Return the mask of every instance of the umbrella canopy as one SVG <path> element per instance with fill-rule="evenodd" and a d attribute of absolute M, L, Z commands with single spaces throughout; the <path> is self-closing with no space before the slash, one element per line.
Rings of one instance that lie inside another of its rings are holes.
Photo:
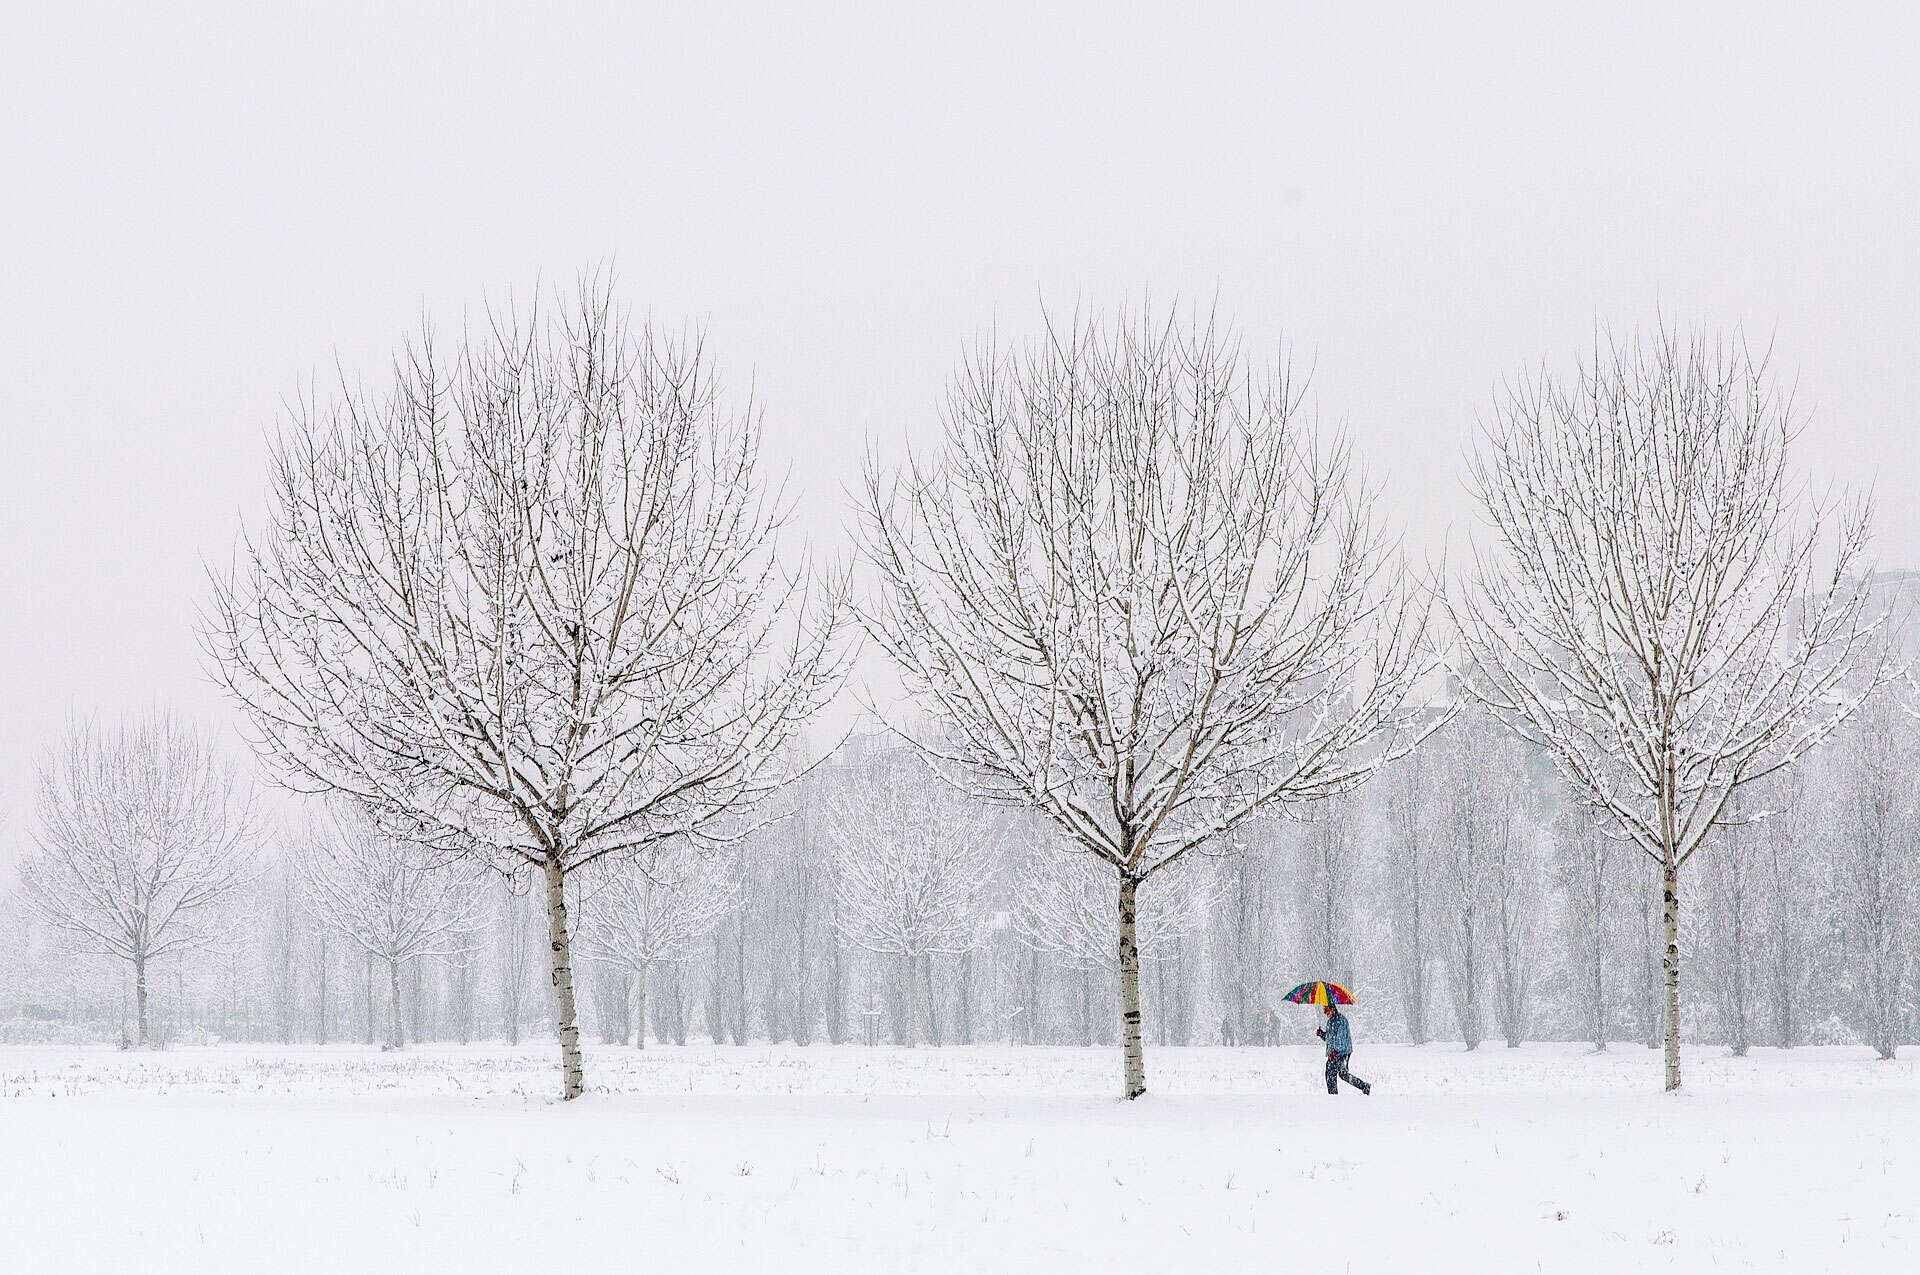
<path fill-rule="evenodd" d="M 1284 1000 L 1297 1004 L 1324 1006 L 1329 1004 L 1352 1005 L 1355 999 L 1351 992 L 1340 984 L 1324 980 L 1315 980 L 1301 984 L 1285 995 Z"/>

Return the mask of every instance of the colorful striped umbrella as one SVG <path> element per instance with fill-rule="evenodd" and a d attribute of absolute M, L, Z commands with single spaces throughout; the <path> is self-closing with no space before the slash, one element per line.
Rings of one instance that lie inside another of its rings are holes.
<path fill-rule="evenodd" d="M 1314 980 L 1297 986 L 1284 997 L 1286 1001 L 1297 1004 L 1324 1006 L 1329 1004 L 1352 1005 L 1355 999 L 1351 992 L 1342 985 L 1324 980 Z"/>

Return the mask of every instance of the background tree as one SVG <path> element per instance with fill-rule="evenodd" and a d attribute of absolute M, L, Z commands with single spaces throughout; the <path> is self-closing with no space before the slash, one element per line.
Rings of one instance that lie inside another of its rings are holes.
<path fill-rule="evenodd" d="M 38 765 L 33 845 L 19 871 L 26 901 L 38 917 L 72 939 L 80 949 L 127 962 L 135 984 L 138 1044 L 149 1042 L 149 970 L 155 961 L 217 946 L 232 919 L 221 908 L 255 873 L 259 833 L 251 801 L 231 764 L 220 759 L 209 740 L 166 713 L 155 713 L 108 730 L 87 719 L 70 722 L 63 742 Z"/>
<path fill-rule="evenodd" d="M 1578 806 L 1560 810 L 1552 825 L 1555 867 L 1563 902 L 1559 914 L 1573 976 L 1568 981 L 1595 1052 L 1605 1052 L 1608 1041 L 1611 995 L 1610 960 L 1621 938 L 1616 904 L 1621 890 L 1617 876 L 1622 870 L 1620 844 L 1595 823 L 1586 807 Z"/>
<path fill-rule="evenodd" d="M 1292 901 L 1295 916 L 1293 949 L 1301 977 L 1329 978 L 1349 986 L 1357 980 L 1356 950 L 1365 944 L 1356 934 L 1360 861 L 1356 837 L 1356 813 L 1347 802 L 1335 799 L 1320 804 L 1305 821 L 1279 825 L 1285 834 L 1292 866 L 1285 896 Z"/>
<path fill-rule="evenodd" d="M 732 815 L 777 786 L 781 746 L 839 684 L 842 662 L 839 591 L 810 606 L 806 579 L 781 573 L 774 539 L 782 518 L 757 481 L 758 413 L 726 413 L 702 343 L 631 327 L 608 287 L 592 283 L 546 312 L 490 311 L 479 333 L 446 359 L 429 332 L 404 349 L 383 394 L 345 388 L 330 407 L 303 401 L 273 448 L 269 519 L 230 575 L 218 580 L 207 640 L 224 683 L 249 716 L 258 746 L 292 787 L 351 795 L 421 840 L 475 857 L 504 872 L 534 872 L 543 882 L 565 1097 L 583 1087 L 564 880 L 601 858 L 639 856 L 668 838 L 725 839 Z"/>
<path fill-rule="evenodd" d="M 1920 810 L 1916 809 L 1913 727 L 1886 695 L 1871 703 L 1847 738 L 1847 767 L 1841 778 L 1827 839 L 1831 849 L 1841 921 L 1844 1012 L 1862 1039 L 1884 1059 L 1893 1059 L 1913 1005 L 1916 973 L 1920 973 Z"/>
<path fill-rule="evenodd" d="M 1090 997 L 1096 977 L 1111 978 L 1121 969 L 1111 937 L 1110 877 L 1105 864 L 1094 856 L 1048 844 L 1053 838 L 1036 838 L 1017 868 L 1013 884 L 1012 927 L 1023 943 L 1080 975 L 1082 1044 L 1092 1044 L 1101 1023 L 1112 1019 L 1098 1014 Z M 1160 874 L 1139 895 L 1136 939 L 1139 958 L 1152 961 L 1170 953 L 1184 938 L 1202 930 L 1218 896 L 1221 882 L 1207 859 L 1197 859 Z"/>
<path fill-rule="evenodd" d="M 371 814 L 346 803 L 335 803 L 316 821 L 311 835 L 296 850 L 295 863 L 304 901 L 315 919 L 385 967 L 389 992 L 386 1049 L 403 1048 L 401 968 L 424 958 L 463 954 L 486 897 L 474 866 L 464 862 L 447 863 L 443 854 L 385 830 Z"/>
<path fill-rule="evenodd" d="M 494 929 L 497 959 L 498 1001 L 503 1031 L 509 1044 L 518 1044 L 527 1016 L 527 1006 L 534 963 L 538 955 L 539 918 L 535 916 L 529 896 L 521 884 L 508 880 L 503 882 L 497 901 Z"/>
<path fill-rule="evenodd" d="M 1771 385 L 1764 361 L 1701 338 L 1685 341 L 1663 330 L 1650 340 L 1608 344 L 1570 383 L 1545 375 L 1520 382 L 1499 400 L 1470 460 L 1470 480 L 1491 532 L 1453 606 L 1476 695 L 1507 727 L 1544 748 L 1570 787 L 1655 865 L 1661 885 L 1665 1088 L 1680 1086 L 1679 872 L 1722 822 L 1734 791 L 1787 768 L 1833 731 L 1884 676 L 1861 570 L 1871 520 L 1865 504 L 1846 509 L 1806 498 L 1786 467 L 1794 429 L 1790 401 Z"/>
<path fill-rule="evenodd" d="M 1788 1049 L 1799 1043 L 1802 1021 L 1797 1009 L 1813 970 L 1813 948 L 1818 937 L 1813 912 L 1812 868 L 1802 842 L 1818 842 L 1806 813 L 1804 767 L 1786 771 L 1763 787 L 1756 805 L 1780 812 L 1765 820 L 1759 830 L 1762 881 L 1767 919 L 1765 975 L 1775 1045 Z"/>
<path fill-rule="evenodd" d="M 1284 977 L 1280 935 L 1277 922 L 1278 900 L 1285 897 L 1287 883 L 1272 844 L 1271 830 L 1261 821 L 1227 838 L 1228 852 L 1220 856 L 1218 879 L 1219 894 L 1210 914 L 1211 949 L 1215 991 L 1224 1012 L 1220 1043 L 1252 1043 L 1258 1019 L 1279 993 L 1271 982 Z"/>
<path fill-rule="evenodd" d="M 915 766 L 865 767 L 850 773 L 825 796 L 840 937 L 867 952 L 897 958 L 905 986 L 904 1044 L 915 1044 L 923 990 L 930 1037 L 937 1045 L 941 1036 L 934 992 L 932 957 L 967 954 L 981 943 L 985 901 L 997 867 L 990 808 L 960 800 L 928 771 Z"/>
<path fill-rule="evenodd" d="M 1541 886 L 1546 864 L 1541 849 L 1539 822 L 1529 788 L 1516 784 L 1488 852 L 1485 875 L 1495 1021 L 1508 1047 L 1519 1047 L 1530 1030 L 1546 893 Z"/>
<path fill-rule="evenodd" d="M 655 966 L 681 963 L 739 905 L 740 885 L 737 856 L 729 850 L 703 853 L 686 843 L 661 850 L 643 865 L 633 862 L 612 863 L 586 880 L 587 903 L 581 910 L 580 942 L 586 958 L 614 966 L 632 975 L 635 1048 L 645 1048 L 648 976 Z"/>
<path fill-rule="evenodd" d="M 1384 881 L 1396 979 L 1408 1041 L 1417 1045 L 1430 1040 L 1429 1005 L 1430 968 L 1434 958 L 1436 915 L 1434 872 L 1436 821 L 1434 808 L 1436 794 L 1429 790 L 1434 770 L 1424 747 L 1391 768 L 1379 790 L 1385 848 Z"/>
<path fill-rule="evenodd" d="M 1442 958 L 1460 1037 L 1469 1050 L 1476 1048 L 1486 1032 L 1489 987 L 1495 992 L 1493 1012 L 1516 1029 L 1522 1026 L 1530 973 L 1525 967 L 1532 934 L 1523 910 L 1530 904 L 1531 883 L 1522 879 L 1539 868 L 1526 861 L 1527 848 L 1517 843 L 1528 837 L 1526 758 L 1483 713 L 1467 713 L 1451 722 L 1431 743 L 1441 817 L 1433 869 Z"/>
<path fill-rule="evenodd" d="M 1422 669 L 1426 619 L 1391 568 L 1369 491 L 1351 480 L 1344 446 L 1323 447 L 1298 415 L 1299 397 L 1286 372 L 1248 366 L 1231 336 L 1210 325 L 1191 329 L 1151 318 L 1052 330 L 1022 351 L 983 349 L 963 366 L 947 397 L 943 453 L 890 482 L 869 471 L 863 551 L 882 581 L 867 629 L 943 729 L 927 753 L 950 777 L 989 799 L 1036 807 L 1112 873 L 1125 1096 L 1145 1092 L 1137 937 L 1138 893 L 1143 883 L 1268 808 L 1347 792 L 1406 744 L 1405 696 Z"/>
<path fill-rule="evenodd" d="M 1719 1036 L 1735 1057 L 1745 1056 L 1753 1042 L 1760 986 L 1761 922 L 1764 821 L 1757 825 L 1741 818 L 1742 795 L 1737 792 L 1729 805 L 1730 825 L 1717 833 L 1717 846 L 1703 862 L 1696 907 L 1691 909 L 1697 941 L 1691 950 L 1699 951 Z"/>

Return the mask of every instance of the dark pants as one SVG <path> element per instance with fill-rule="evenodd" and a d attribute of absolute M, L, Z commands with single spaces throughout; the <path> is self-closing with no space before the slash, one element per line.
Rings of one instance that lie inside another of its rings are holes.
<path fill-rule="evenodd" d="M 1326 1076 L 1327 1090 L 1329 1094 L 1337 1094 L 1337 1080 L 1345 1080 L 1350 1086 L 1360 1089 L 1363 1093 L 1370 1092 L 1370 1087 L 1366 1082 L 1351 1075 L 1347 1066 L 1350 1054 L 1328 1054 L 1326 1061 Z"/>

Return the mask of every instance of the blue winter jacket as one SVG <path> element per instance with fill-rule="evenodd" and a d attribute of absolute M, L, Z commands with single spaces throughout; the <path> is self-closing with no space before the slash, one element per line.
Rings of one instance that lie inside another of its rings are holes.
<path fill-rule="evenodd" d="M 1351 1054 L 1352 1050 L 1351 1036 L 1347 1019 L 1336 1010 L 1334 1014 L 1326 1020 L 1324 1029 L 1326 1049 L 1328 1054 Z"/>

